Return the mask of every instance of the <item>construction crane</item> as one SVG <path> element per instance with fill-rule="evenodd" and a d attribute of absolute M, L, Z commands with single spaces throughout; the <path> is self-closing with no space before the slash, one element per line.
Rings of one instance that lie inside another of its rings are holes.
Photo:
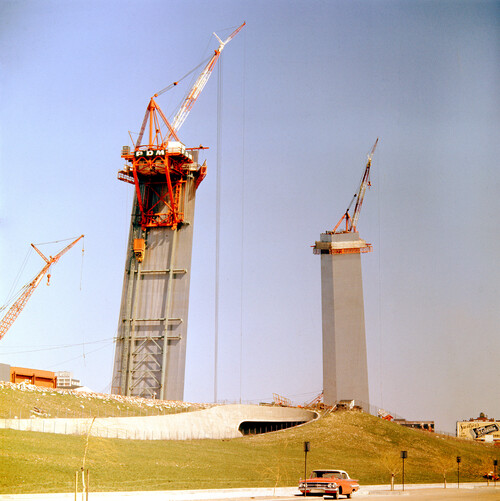
<path fill-rule="evenodd" d="M 371 186 L 369 178 L 371 165 L 371 161 L 375 151 L 378 141 L 378 137 L 369 153 L 367 162 L 363 176 L 357 193 L 355 193 L 346 211 L 333 230 L 332 233 L 353 233 L 357 232 L 357 224 L 367 187 Z M 352 217 L 350 216 L 349 211 L 355 201 L 354 211 Z M 345 229 L 339 229 L 344 221 L 345 221 Z"/>
<path fill-rule="evenodd" d="M 231 33 L 227 39 L 223 41 L 218 37 L 216 33 L 213 33 L 219 42 L 218 48 L 214 50 L 214 53 L 194 84 L 173 120 L 172 125 L 174 131 L 178 131 L 184 122 L 197 99 L 208 81 L 218 59 L 226 44 L 228 43 L 239 33 L 246 23 L 245 22 Z M 160 95 L 161 92 L 155 95 Z"/>
<path fill-rule="evenodd" d="M 81 235 L 53 257 L 50 255 L 48 259 L 34 244 L 30 244 L 42 258 L 46 264 L 33 280 L 24 286 L 21 290 L 16 300 L 9 309 L 6 314 L 2 319 L 0 323 L 0 339 L 2 339 L 7 331 L 19 315 L 36 288 L 46 274 L 47 274 L 47 285 L 49 285 L 51 275 L 47 273 L 51 267 L 54 264 L 69 250 L 80 240 L 85 236 Z"/>
<path fill-rule="evenodd" d="M 181 105 L 171 124 L 154 99 L 179 83 L 175 82 L 151 96 L 133 152 L 128 145 L 122 148 L 122 156 L 126 161 L 125 168 L 118 172 L 118 179 L 135 185 L 137 201 L 140 212 L 142 229 L 164 226 L 175 229 L 184 221 L 183 206 L 183 187 L 187 175 L 196 176 L 196 188 L 206 175 L 206 167 L 204 163 L 198 170 L 192 151 L 204 148 L 187 148 L 179 139 L 177 132 L 184 122 L 207 82 L 224 47 L 236 36 L 246 23 L 243 23 L 223 41 L 214 33 L 220 44 L 203 69 Z M 158 189 L 158 185 L 166 181 L 167 188 L 164 192 Z M 143 142 L 144 135 L 149 122 L 147 140 Z"/>

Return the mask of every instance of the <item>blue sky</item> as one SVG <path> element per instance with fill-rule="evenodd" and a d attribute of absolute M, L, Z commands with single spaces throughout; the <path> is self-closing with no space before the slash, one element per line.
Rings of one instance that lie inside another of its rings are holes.
<path fill-rule="evenodd" d="M 500 2 L 490 1 L 168 1 L 4 1 L 0 2 L 1 123 L 0 256 L 3 264 L 0 303 L 6 299 L 31 242 L 46 242 L 86 234 L 83 267 L 80 247 L 75 247 L 53 268 L 50 288 L 42 284 L 0 344 L 0 363 L 51 370 L 70 370 L 91 389 L 109 391 L 133 188 L 116 180 L 122 145 L 130 144 L 128 131 L 138 131 L 150 97 L 208 57 L 217 44 L 211 32 L 226 36 L 244 20 L 248 24 L 227 47 L 222 58 L 221 243 L 218 398 L 227 402 L 271 400 L 273 391 L 303 404 L 322 390 L 320 266 L 310 247 L 322 232 L 335 226 L 356 189 L 372 144 L 381 137 L 373 161 L 371 190 L 367 194 L 358 226 L 362 238 L 372 243 L 375 251 L 362 257 L 371 403 L 410 419 L 435 419 L 437 428 L 453 432 L 455 421 L 484 413 L 500 419 L 499 265 L 498 260 L 500 196 L 499 151 L 498 45 Z M 193 252 L 185 398 L 192 401 L 213 400 L 217 106 L 217 69 L 179 133 L 186 146 L 204 145 L 209 174 L 198 189 Z M 157 98 L 166 115 L 175 112 L 183 92 Z M 28 281 L 44 264 L 33 253 L 18 286 Z M 50 255 L 66 244 L 40 247 Z"/>

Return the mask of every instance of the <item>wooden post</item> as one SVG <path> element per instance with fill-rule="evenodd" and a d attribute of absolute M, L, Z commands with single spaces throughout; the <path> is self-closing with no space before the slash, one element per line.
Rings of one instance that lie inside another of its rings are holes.
<path fill-rule="evenodd" d="M 78 471 L 75 471 L 75 493 L 74 500 L 77 501 L 78 482 Z"/>
<path fill-rule="evenodd" d="M 87 469 L 86 472 L 86 501 L 88 501 L 89 493 L 89 469 Z"/>
<path fill-rule="evenodd" d="M 84 497 L 86 488 L 85 483 L 85 472 L 83 467 L 81 468 L 82 484 L 82 501 L 84 501 Z"/>

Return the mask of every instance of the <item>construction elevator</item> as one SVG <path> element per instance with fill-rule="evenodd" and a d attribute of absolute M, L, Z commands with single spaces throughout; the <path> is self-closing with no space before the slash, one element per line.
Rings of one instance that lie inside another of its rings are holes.
<path fill-rule="evenodd" d="M 368 410 L 369 396 L 363 291 L 362 281 L 361 254 L 371 252 L 372 246 L 362 239 L 357 231 L 357 223 L 366 190 L 370 185 L 369 177 L 372 157 L 378 142 L 378 138 L 368 156 L 368 161 L 358 190 L 345 213 L 332 231 L 327 231 L 320 235 L 320 240 L 315 242 L 313 252 L 321 256 L 322 329 L 323 337 L 323 399 L 325 404 L 332 405 L 342 400 L 355 400 L 356 404 Z M 352 217 L 349 212 L 353 204 L 355 205 Z"/>
<path fill-rule="evenodd" d="M 116 341 L 111 393 L 169 400 L 183 400 L 191 260 L 196 190 L 206 174 L 206 164 L 198 164 L 199 148 L 187 148 L 179 139 L 177 133 L 208 80 L 218 58 L 225 45 L 244 27 L 244 22 L 223 42 L 218 36 L 219 45 L 188 93 L 171 124 L 154 99 L 179 83 L 175 82 L 153 96 L 148 105 L 137 140 L 132 148 L 124 145 L 121 156 L 125 161 L 125 167 L 118 172 L 118 179 L 132 184 L 135 188 Z"/>

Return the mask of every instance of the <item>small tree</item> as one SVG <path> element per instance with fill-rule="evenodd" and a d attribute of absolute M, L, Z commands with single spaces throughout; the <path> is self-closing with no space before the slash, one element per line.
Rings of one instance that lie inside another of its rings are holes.
<path fill-rule="evenodd" d="M 391 475 L 391 491 L 395 490 L 394 489 L 395 476 L 402 471 L 402 465 L 399 453 L 396 451 L 387 451 L 381 456 L 380 461 L 383 466 L 388 470 Z"/>
<path fill-rule="evenodd" d="M 437 456 L 434 461 L 436 469 L 443 475 L 443 485 L 445 489 L 447 485 L 446 474 L 450 471 L 454 470 L 456 467 L 456 461 L 455 457 L 441 456 Z"/>

